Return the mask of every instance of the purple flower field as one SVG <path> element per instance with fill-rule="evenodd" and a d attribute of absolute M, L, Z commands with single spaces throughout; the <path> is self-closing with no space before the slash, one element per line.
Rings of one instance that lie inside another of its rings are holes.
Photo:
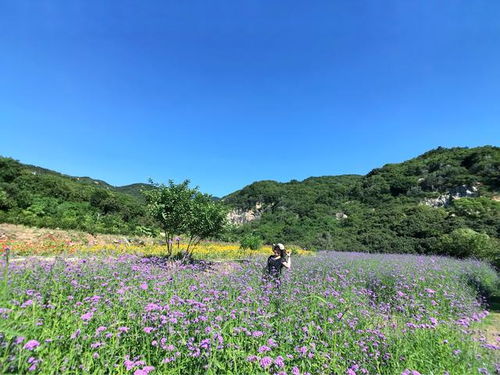
<path fill-rule="evenodd" d="M 125 256 L 117 258 L 87 258 L 76 261 L 45 261 L 29 259 L 22 263 L 11 263 L 4 273 L 0 299 L 0 373 L 11 374 L 37 373 L 44 374 L 357 374 L 441 374 L 496 374 L 499 343 L 486 342 L 480 330 L 481 321 L 487 314 L 481 296 L 493 291 L 498 284 L 498 274 L 485 263 L 424 256 L 323 252 L 315 256 L 294 259 L 293 269 L 285 273 L 280 284 L 263 278 L 264 258 L 222 267 L 201 263 L 189 266 L 156 258 Z"/>

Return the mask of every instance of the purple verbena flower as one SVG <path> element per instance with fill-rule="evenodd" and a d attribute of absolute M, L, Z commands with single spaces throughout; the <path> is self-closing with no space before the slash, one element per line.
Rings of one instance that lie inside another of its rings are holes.
<path fill-rule="evenodd" d="M 260 353 L 264 353 L 268 351 L 269 351 L 273 350 L 269 347 L 265 345 L 264 345 L 260 347 L 259 346 L 258 352 Z"/>
<path fill-rule="evenodd" d="M 81 331 L 82 330 L 78 329 L 73 333 L 72 333 L 70 337 L 71 339 L 75 339 L 80 335 Z"/>
<path fill-rule="evenodd" d="M 94 313 L 92 311 L 87 313 L 86 313 L 82 315 L 81 314 L 81 319 L 86 322 L 90 321 L 92 318 Z"/>
<path fill-rule="evenodd" d="M 29 340 L 24 346 L 23 348 L 27 350 L 33 350 L 39 346 L 41 344 L 36 340 Z"/>
<path fill-rule="evenodd" d="M 281 368 L 285 367 L 285 365 L 284 358 L 282 356 L 278 356 L 274 361 L 274 363 L 277 367 Z"/>
<path fill-rule="evenodd" d="M 272 365 L 273 361 L 273 359 L 271 357 L 267 356 L 264 357 L 260 359 L 260 364 L 262 368 L 266 368 Z"/>
<path fill-rule="evenodd" d="M 252 336 L 255 337 L 259 337 L 263 336 L 264 333 L 261 331 L 254 331 L 253 333 L 252 331 Z"/>

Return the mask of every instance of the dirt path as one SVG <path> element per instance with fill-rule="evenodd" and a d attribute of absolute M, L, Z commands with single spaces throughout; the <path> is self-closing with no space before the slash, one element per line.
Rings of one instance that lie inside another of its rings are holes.
<path fill-rule="evenodd" d="M 486 338 L 488 343 L 493 345 L 500 346 L 500 313 L 496 312 L 490 312 L 489 316 L 485 320 L 485 328 Z"/>
<path fill-rule="evenodd" d="M 500 346 L 500 295 L 495 295 L 490 298 L 489 302 L 490 306 L 490 314 L 486 318 L 484 322 L 484 326 L 486 333 L 486 338 L 488 343 L 493 345 Z"/>
<path fill-rule="evenodd" d="M 14 257 L 9 260 L 11 263 L 15 263 L 24 262 L 32 260 L 37 260 L 50 262 L 54 262 L 58 259 L 61 259 L 65 261 L 74 262 L 75 262 L 80 260 L 84 258 L 74 257 L 64 257 L 44 256 L 31 256 L 27 257 Z"/>
<path fill-rule="evenodd" d="M 0 223 L 0 241 L 32 242 L 47 239 L 56 239 L 62 241 L 70 241 L 75 243 L 87 245 L 90 244 L 107 244 L 119 242 L 128 242 L 133 239 L 123 235 L 93 234 L 79 231 L 30 227 L 19 225 L 3 223 Z M 141 241 L 146 243 L 153 240 L 150 238 L 142 237 L 140 238 L 134 238 L 133 240 Z"/>

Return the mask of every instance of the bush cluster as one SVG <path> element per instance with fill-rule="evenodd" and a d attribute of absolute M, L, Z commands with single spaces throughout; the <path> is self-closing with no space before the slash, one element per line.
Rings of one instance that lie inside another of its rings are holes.
<path fill-rule="evenodd" d="M 240 244 L 240 248 L 245 249 L 258 250 L 262 245 L 262 241 L 260 237 L 259 236 L 251 235 L 246 235 L 241 239 Z"/>

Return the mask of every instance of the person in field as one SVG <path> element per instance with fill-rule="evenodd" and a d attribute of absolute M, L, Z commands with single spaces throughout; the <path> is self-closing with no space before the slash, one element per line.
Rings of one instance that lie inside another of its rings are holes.
<path fill-rule="evenodd" d="M 291 265 L 291 261 L 290 252 L 286 250 L 283 244 L 279 243 L 277 244 L 273 244 L 272 249 L 273 247 L 273 255 L 269 256 L 267 263 L 267 273 L 271 276 L 275 278 L 280 278 L 283 267 L 290 269 Z"/>

